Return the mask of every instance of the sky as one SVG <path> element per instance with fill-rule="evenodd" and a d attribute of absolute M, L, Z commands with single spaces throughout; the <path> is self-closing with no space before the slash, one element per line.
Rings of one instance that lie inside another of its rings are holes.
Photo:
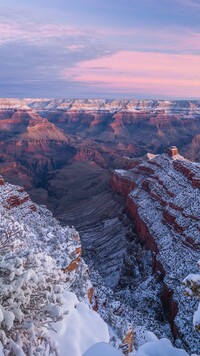
<path fill-rule="evenodd" d="M 106 98 L 110 99 L 121 98 L 154 99 L 199 99 L 200 95 L 200 0 L 27 0 L 0 0 L 0 97 L 79 98 Z"/>

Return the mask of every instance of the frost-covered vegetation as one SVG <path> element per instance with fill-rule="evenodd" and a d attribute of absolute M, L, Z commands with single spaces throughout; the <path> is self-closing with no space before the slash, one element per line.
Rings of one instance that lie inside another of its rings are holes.
<path fill-rule="evenodd" d="M 16 207 L 11 210 L 7 209 L 4 202 L 8 195 L 8 191 L 12 186 L 1 187 L 5 196 L 4 201 L 2 193 L 0 197 L 0 223 L 0 355 L 14 355 L 21 356 L 25 355 L 80 356 L 94 343 L 102 341 L 109 342 L 109 336 L 107 326 L 97 313 L 89 309 L 88 305 L 78 300 L 75 294 L 69 291 L 76 292 L 80 300 L 86 300 L 87 291 L 91 286 L 87 273 L 87 267 L 79 256 L 79 264 L 75 265 L 76 269 L 68 271 L 68 267 L 77 259 L 80 247 L 80 242 L 77 232 L 72 228 L 62 228 L 59 224 L 46 209 L 39 207 L 33 212 L 29 207 L 27 202 L 21 206 Z"/>
<path fill-rule="evenodd" d="M 9 355 L 11 351 L 20 355 L 28 354 L 30 355 L 34 352 L 40 352 L 45 349 L 51 351 L 55 351 L 55 347 L 54 343 L 49 336 L 48 331 L 51 327 L 51 323 L 61 319 L 63 317 L 61 308 L 62 302 L 62 295 L 64 279 L 64 275 L 61 270 L 57 267 L 55 261 L 44 252 L 39 253 L 35 253 L 33 248 L 26 246 L 25 240 L 26 236 L 22 225 L 8 217 L 1 215 L 0 234 L 1 234 L 0 249 L 0 320 L 1 324 L 0 339 L 4 347 L 4 353 Z"/>
<path fill-rule="evenodd" d="M 194 297 L 200 300 L 200 274 L 190 274 L 184 279 L 183 283 L 185 287 L 185 294 L 190 297 Z M 197 311 L 194 313 L 193 322 L 194 327 L 196 331 L 200 332 L 200 304 L 199 302 Z M 200 269 L 200 259 L 197 264 Z"/>
<path fill-rule="evenodd" d="M 8 198 L 11 194 L 20 195 L 19 188 L 6 184 L 0 187 L 0 356 L 16 355 L 67 356 L 96 356 L 103 353 L 104 356 L 122 355 L 122 351 L 114 349 L 108 344 L 109 340 L 108 327 L 98 314 L 92 310 L 84 303 L 79 301 L 78 298 L 83 301 L 91 286 L 87 272 L 87 268 L 80 256 L 80 242 L 78 234 L 73 228 L 61 227 L 57 220 L 53 219 L 51 213 L 44 208 L 36 206 L 32 211 L 32 202 L 26 199 L 24 203 L 13 208 L 7 207 Z M 149 333 L 145 344 L 131 354 L 137 356 L 189 356 L 186 351 L 175 348 L 168 339 L 162 339 L 158 340 L 153 334 Z M 188 295 L 200 297 L 200 275 L 189 275 L 184 281 Z M 194 319 L 195 328 L 199 331 L 200 317 L 200 311 L 196 311 Z M 111 306 L 110 316 L 114 315 L 113 311 L 119 309 L 119 305 L 115 302 Z M 100 308 L 104 303 L 99 303 Z"/>

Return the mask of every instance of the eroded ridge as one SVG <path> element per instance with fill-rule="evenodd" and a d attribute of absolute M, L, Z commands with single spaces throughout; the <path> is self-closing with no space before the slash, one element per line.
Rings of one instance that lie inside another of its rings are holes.
<path fill-rule="evenodd" d="M 181 284 L 183 279 L 191 270 L 195 269 L 196 262 L 199 258 L 200 242 L 200 193 L 199 189 L 200 185 L 200 164 L 191 162 L 179 155 L 176 147 L 172 146 L 164 154 L 147 157 L 133 169 L 127 171 L 123 170 L 115 170 L 111 181 L 112 188 L 122 194 L 127 195 L 126 209 L 129 215 L 135 222 L 137 231 L 141 239 L 154 254 L 154 271 L 159 271 L 163 280 L 163 289 L 162 300 L 164 309 L 169 319 L 174 336 L 183 340 L 185 347 L 196 352 L 199 348 L 200 342 L 199 336 L 192 329 L 192 325 L 193 303 L 188 301 L 184 296 Z"/>

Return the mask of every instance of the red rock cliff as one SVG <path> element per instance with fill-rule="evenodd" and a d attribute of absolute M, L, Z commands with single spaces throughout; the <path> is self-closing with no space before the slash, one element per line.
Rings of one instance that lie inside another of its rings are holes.
<path fill-rule="evenodd" d="M 185 310 L 188 314 L 188 302 L 185 298 L 180 288 L 182 279 L 190 272 L 191 265 L 194 266 L 199 258 L 200 242 L 200 217 L 199 213 L 200 207 L 199 181 L 200 173 L 200 164 L 190 162 L 179 155 L 176 147 L 171 147 L 164 154 L 156 156 L 151 159 L 141 163 L 134 168 L 128 171 L 117 171 L 113 174 L 111 185 L 115 191 L 127 196 L 126 209 L 129 216 L 134 220 L 136 229 L 141 239 L 154 254 L 154 271 L 159 270 L 163 279 L 163 288 L 162 299 L 163 307 L 168 317 L 175 337 L 181 336 L 186 344 L 188 341 L 188 336 L 182 332 L 181 324 L 186 322 Z M 190 311 L 192 319 L 192 308 Z M 191 325 L 191 335 L 193 332 Z"/>

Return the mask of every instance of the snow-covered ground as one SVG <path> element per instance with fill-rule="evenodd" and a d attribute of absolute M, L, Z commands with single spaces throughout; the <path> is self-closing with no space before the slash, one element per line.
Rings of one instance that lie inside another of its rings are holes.
<path fill-rule="evenodd" d="M 99 342 L 109 342 L 109 337 L 108 328 L 106 324 L 96 312 L 92 310 L 84 303 L 79 302 L 75 294 L 65 290 L 63 297 L 63 305 L 62 307 L 65 314 L 62 320 L 55 323 L 52 326 L 51 334 L 53 339 L 55 339 L 58 347 L 59 356 L 65 356 L 69 355 L 77 356 L 81 356 L 90 346 Z"/>
<path fill-rule="evenodd" d="M 87 273 L 87 267 L 79 256 L 80 242 L 77 232 L 72 228 L 62 228 L 46 208 L 35 206 L 20 188 L 1 182 L 0 189 L 0 356 L 7 356 L 11 355 L 22 356 L 26 355 L 49 356 L 118 356 L 123 355 L 121 351 L 115 349 L 109 344 L 110 338 L 107 325 L 95 311 L 86 303 L 88 290 L 91 286 Z M 186 352 L 173 347 L 167 339 L 158 340 L 155 336 L 150 333 L 147 338 L 147 343 L 141 346 L 137 352 L 129 356 L 189 356 Z"/>
<path fill-rule="evenodd" d="M 88 289 L 92 288 L 87 273 L 87 267 L 80 256 L 81 245 L 77 230 L 61 227 L 57 220 L 55 220 L 47 209 L 34 205 L 22 189 L 5 183 L 1 179 L 0 192 L 0 355 L 13 355 L 22 356 L 26 355 L 81 356 L 89 347 L 98 342 L 109 342 L 109 334 L 107 325 L 96 312 L 88 307 Z"/>

